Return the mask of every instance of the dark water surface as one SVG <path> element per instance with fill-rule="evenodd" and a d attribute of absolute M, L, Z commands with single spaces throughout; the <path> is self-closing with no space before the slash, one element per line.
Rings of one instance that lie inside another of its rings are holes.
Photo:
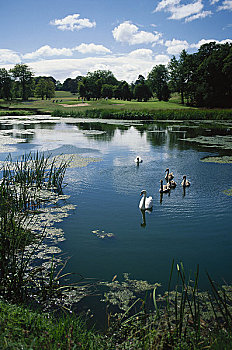
<path fill-rule="evenodd" d="M 223 191 L 232 188 L 232 164 L 221 164 L 200 162 L 201 158 L 210 155 L 217 155 L 219 150 L 180 140 L 188 137 L 232 134 L 231 128 L 222 128 L 210 125 L 207 130 L 199 124 L 169 123 L 137 123 L 133 124 L 98 121 L 40 121 L 36 118 L 34 122 L 1 121 L 1 129 L 12 133 L 12 138 L 24 137 L 28 142 L 15 145 L 15 156 L 31 151 L 48 151 L 53 154 L 68 153 L 76 153 L 84 157 L 99 158 L 100 162 L 93 162 L 85 167 L 68 169 L 65 178 L 66 186 L 63 193 L 71 195 L 69 202 L 77 206 L 70 216 L 57 226 L 65 231 L 66 240 L 59 245 L 62 250 L 70 258 L 67 270 L 102 280 L 111 280 L 114 275 L 122 276 L 123 272 L 129 272 L 134 279 L 145 279 L 152 283 L 159 282 L 167 286 L 172 260 L 178 262 L 182 261 L 187 270 L 195 271 L 198 263 L 200 266 L 201 286 L 204 287 L 206 270 L 218 281 L 232 283 L 232 197 L 225 195 Z M 159 192 L 160 179 L 164 179 L 166 167 L 174 173 L 177 186 L 170 194 L 164 194 L 162 199 Z M 140 192 L 144 189 L 155 199 L 152 213 L 146 212 L 144 218 L 138 207 Z M 102 239 L 93 234 L 93 229 L 113 233 L 115 238 Z M 192 185 L 184 192 L 180 184 L 185 173 Z M 138 154 L 144 161 L 138 167 L 133 160 Z M 1 154 L 1 159 L 5 158 L 6 152 Z"/>

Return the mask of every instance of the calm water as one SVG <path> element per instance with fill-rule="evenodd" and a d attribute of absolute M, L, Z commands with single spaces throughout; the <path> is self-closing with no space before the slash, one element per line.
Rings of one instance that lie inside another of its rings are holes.
<path fill-rule="evenodd" d="M 201 271 L 201 284 L 204 288 L 206 270 L 217 280 L 225 279 L 228 283 L 232 282 L 232 261 L 231 257 L 232 245 L 232 198 L 222 192 L 232 187 L 232 164 L 201 163 L 200 159 L 205 156 L 218 154 L 215 148 L 204 148 L 194 143 L 185 142 L 179 139 L 201 135 L 217 135 L 232 134 L 231 129 L 212 129 L 204 130 L 195 124 L 188 126 L 179 123 L 169 124 L 133 124 L 125 123 L 120 125 L 113 122 L 77 121 L 40 120 L 36 116 L 33 121 L 25 123 L 20 119 L 8 121 L 1 120 L 1 134 L 5 129 L 12 138 L 26 138 L 26 142 L 15 145 L 16 149 L 11 155 L 17 156 L 26 152 L 40 150 L 55 154 L 66 153 L 76 153 L 84 157 L 100 158 L 99 162 L 90 163 L 87 167 L 68 169 L 65 180 L 67 184 L 64 192 L 71 195 L 69 202 L 78 205 L 70 216 L 57 226 L 64 229 L 66 240 L 60 244 L 62 251 L 71 257 L 67 270 L 103 280 L 111 280 L 114 275 L 121 276 L 123 272 L 129 272 L 133 278 L 157 282 L 167 285 L 172 259 L 178 262 L 182 261 L 187 270 L 195 271 L 198 263 Z M 169 194 L 163 194 L 162 202 L 159 193 L 160 179 L 163 179 L 167 167 L 174 172 L 177 187 Z M 144 189 L 155 199 L 152 213 L 146 213 L 144 218 L 138 207 L 140 192 Z M 114 233 L 115 237 L 111 239 L 100 239 L 91 232 L 97 230 Z M 180 184 L 184 173 L 191 182 L 191 186 L 184 193 Z M 144 162 L 137 167 L 133 160 L 138 154 Z M 5 159 L 7 152 L 0 153 L 1 159 Z"/>

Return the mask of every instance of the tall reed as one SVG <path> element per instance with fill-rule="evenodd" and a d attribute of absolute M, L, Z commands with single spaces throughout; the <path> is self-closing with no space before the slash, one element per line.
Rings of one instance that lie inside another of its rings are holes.
<path fill-rule="evenodd" d="M 67 162 L 62 161 L 56 166 L 56 159 L 51 160 L 43 154 L 38 153 L 32 154 L 26 154 L 20 159 L 13 161 L 10 154 L 4 163 L 1 170 L 2 178 L 0 182 L 0 287 L 0 294 L 6 298 L 16 301 L 21 300 L 36 287 L 33 283 L 41 268 L 32 265 L 33 254 L 45 237 L 45 231 L 41 233 L 32 232 L 29 228 L 30 220 L 31 216 L 44 202 L 39 195 L 40 191 L 44 189 L 54 191 L 61 193 L 64 176 L 67 166 Z M 31 248 L 28 250 L 29 244 Z"/>

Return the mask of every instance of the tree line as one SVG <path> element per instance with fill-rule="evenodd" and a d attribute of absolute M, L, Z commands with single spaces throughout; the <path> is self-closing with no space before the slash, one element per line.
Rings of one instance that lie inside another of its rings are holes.
<path fill-rule="evenodd" d="M 34 96 L 43 98 L 53 98 L 56 90 L 60 90 L 69 91 L 74 94 L 78 94 L 83 100 L 106 98 L 113 98 L 124 100 L 148 101 L 153 95 L 160 101 L 168 101 L 172 93 L 176 92 L 180 94 L 182 104 L 199 107 L 232 107 L 232 44 L 219 44 L 212 42 L 201 46 L 196 53 L 188 54 L 184 49 L 177 59 L 174 55 L 167 66 L 161 64 L 153 67 L 146 77 L 139 75 L 136 81 L 130 84 L 125 81 L 118 81 L 110 70 L 99 70 L 92 72 L 88 72 L 86 76 L 78 76 L 74 79 L 68 78 L 62 83 L 52 77 L 34 77 L 30 68 L 26 65 L 22 64 L 18 64 L 8 72 L 6 69 L 0 69 L 0 98 L 8 99 L 19 97 L 25 100 L 30 96 Z"/>
<path fill-rule="evenodd" d="M 16 64 L 14 68 L 13 68 L 8 71 L 4 68 L 0 68 L 0 98 L 6 100 L 10 100 L 16 98 L 20 98 L 23 100 L 28 100 L 29 97 L 37 97 L 49 99 L 55 96 L 55 88 L 56 80 L 52 77 L 35 77 L 30 67 L 25 64 Z"/>

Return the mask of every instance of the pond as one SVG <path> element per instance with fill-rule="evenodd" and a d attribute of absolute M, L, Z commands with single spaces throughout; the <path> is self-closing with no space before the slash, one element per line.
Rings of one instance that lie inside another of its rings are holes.
<path fill-rule="evenodd" d="M 203 125 L 199 122 L 165 122 L 153 123 L 104 120 L 61 119 L 48 116 L 34 116 L 29 118 L 19 117 L 1 118 L 0 123 L 1 142 L 0 147 L 0 159 L 4 160 L 10 151 L 13 159 L 25 153 L 39 151 L 55 155 L 61 154 L 78 155 L 83 162 L 68 169 L 66 173 L 64 193 L 70 195 L 68 202 L 77 206 L 69 217 L 56 224 L 57 228 L 62 228 L 65 234 L 65 240 L 59 243 L 59 247 L 65 255 L 70 257 L 66 270 L 76 273 L 73 279 L 80 275 L 101 280 L 111 280 L 116 274 L 120 280 L 124 272 L 130 273 L 133 278 L 146 280 L 152 283 L 158 282 L 167 287 L 172 260 L 183 263 L 187 271 L 195 271 L 198 263 L 200 267 L 200 284 L 204 289 L 206 281 L 205 271 L 209 272 L 213 278 L 220 282 L 232 283 L 232 261 L 231 257 L 232 245 L 232 198 L 229 194 L 232 186 L 232 164 L 201 161 L 208 156 L 232 156 L 232 124 L 211 124 Z M 160 180 L 164 179 L 166 167 L 173 173 L 177 186 L 168 194 L 159 195 Z M 144 214 L 139 210 L 140 193 L 144 188 L 153 198 L 153 210 Z M 184 192 L 181 183 L 184 173 L 192 183 Z M 139 166 L 133 161 L 138 154 L 143 160 Z M 215 135 L 223 141 L 221 145 L 213 143 Z"/>

